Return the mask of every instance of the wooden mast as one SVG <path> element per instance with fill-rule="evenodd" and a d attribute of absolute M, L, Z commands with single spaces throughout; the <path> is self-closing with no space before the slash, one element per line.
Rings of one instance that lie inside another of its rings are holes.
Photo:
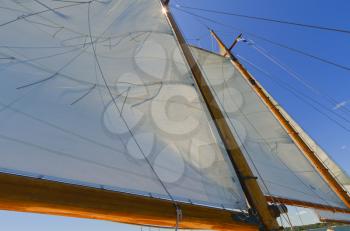
<path fill-rule="evenodd" d="M 350 198 L 346 191 L 340 183 L 334 179 L 328 168 L 325 167 L 321 161 L 300 136 L 298 133 L 283 115 L 266 94 L 264 91 L 250 74 L 237 59 L 221 40 L 214 31 L 211 30 L 211 33 L 218 43 L 227 53 L 230 56 L 232 64 L 238 69 L 243 76 L 250 84 L 258 96 L 260 97 L 290 136 L 294 142 L 309 160 L 332 189 L 348 208 L 350 208 Z"/>
<path fill-rule="evenodd" d="M 169 22 L 178 41 L 186 60 L 190 67 L 195 80 L 208 109 L 211 115 L 226 148 L 233 166 L 240 180 L 241 185 L 250 204 L 254 208 L 258 214 L 262 224 L 266 230 L 280 230 L 281 228 L 269 208 L 268 203 L 257 181 L 257 177 L 253 173 L 248 163 L 238 145 L 220 108 L 205 79 L 186 42 L 171 13 L 167 7 L 170 0 L 163 0 L 163 8 Z"/>

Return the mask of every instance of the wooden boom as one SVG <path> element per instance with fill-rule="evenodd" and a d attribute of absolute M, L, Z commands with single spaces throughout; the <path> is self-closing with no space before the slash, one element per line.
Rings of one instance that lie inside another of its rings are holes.
<path fill-rule="evenodd" d="M 257 212 L 263 225 L 266 230 L 280 230 L 280 227 L 276 220 L 269 209 L 269 206 L 257 181 L 257 179 L 254 175 L 248 163 L 238 145 L 231 131 L 223 113 L 220 108 L 205 79 L 186 42 L 171 13 L 167 8 L 168 1 L 164 1 L 163 5 L 166 15 L 181 48 L 186 60 L 190 67 L 196 83 L 216 126 L 227 151 L 230 159 L 239 179 L 246 196 L 250 204 Z"/>
<path fill-rule="evenodd" d="M 321 161 L 305 142 L 299 135 L 298 133 L 273 103 L 256 81 L 237 59 L 216 34 L 214 31 L 211 31 L 212 35 L 218 42 L 219 46 L 226 50 L 227 53 L 230 57 L 233 64 L 240 72 L 252 87 L 256 93 L 262 100 L 267 106 L 276 118 L 287 132 L 294 142 L 309 160 L 317 170 L 330 187 L 350 210 L 350 198 L 349 196 L 343 187 L 333 176 L 330 172 L 328 168 L 325 167 Z"/>
<path fill-rule="evenodd" d="M 301 207 L 311 208 L 328 211 L 335 212 L 350 214 L 350 209 L 341 208 L 327 205 L 318 204 L 310 202 L 301 201 L 293 199 L 289 199 L 280 197 L 270 196 L 266 196 L 267 201 L 272 202 L 278 202 L 287 205 Z"/>
<path fill-rule="evenodd" d="M 176 223 L 176 211 L 171 201 L 116 192 L 100 189 L 86 187 L 27 177 L 8 174 L 0 174 L 0 209 L 24 212 L 29 212 L 74 217 L 114 221 L 118 222 L 131 224 L 167 227 L 174 227 Z M 237 213 L 230 211 L 182 203 L 178 203 L 182 213 L 182 218 L 179 224 L 179 228 L 196 229 L 231 230 L 258 231 L 257 225 L 251 224 L 241 221 L 235 220 L 234 217 Z"/>

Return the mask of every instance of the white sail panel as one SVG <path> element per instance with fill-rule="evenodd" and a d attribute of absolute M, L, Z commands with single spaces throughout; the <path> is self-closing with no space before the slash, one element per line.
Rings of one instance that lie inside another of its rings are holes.
<path fill-rule="evenodd" d="M 349 195 L 350 195 L 350 178 L 346 172 L 324 151 L 306 132 L 293 120 L 291 116 L 286 113 L 276 102 L 275 104 L 279 109 L 284 116 L 290 123 L 293 127 L 299 134 L 307 144 L 314 152 L 320 160 L 321 160 L 325 167 L 327 167 L 337 181 L 342 185 Z"/>
<path fill-rule="evenodd" d="M 6 0 L 1 2 L 0 21 L 0 165 L 2 171 L 120 191 L 175 200 L 231 209 L 246 209 L 246 203 L 236 176 L 216 138 L 218 132 L 210 126 L 207 112 L 193 83 L 192 76 L 157 0 L 61 1 L 14 1 Z"/>
<path fill-rule="evenodd" d="M 254 91 L 238 70 L 236 70 L 229 59 L 213 53 L 197 48 L 193 47 L 192 50 L 197 59 L 214 94 L 222 109 L 225 113 L 232 131 L 242 150 L 259 180 L 260 185 L 263 190 L 265 195 L 281 198 L 300 201 L 309 202 L 322 205 L 347 208 L 330 188 L 303 154 L 293 142 L 289 136 L 267 107 Z"/>

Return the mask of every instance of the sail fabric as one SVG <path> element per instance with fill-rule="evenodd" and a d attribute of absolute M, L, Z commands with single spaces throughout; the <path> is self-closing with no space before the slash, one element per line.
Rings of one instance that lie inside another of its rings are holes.
<path fill-rule="evenodd" d="M 307 144 L 313 151 L 321 161 L 325 167 L 327 167 L 334 177 L 343 187 L 347 192 L 350 196 L 350 178 L 346 172 L 324 151 L 306 132 L 283 110 L 280 106 L 277 106 L 286 119 L 288 120 L 293 127 Z"/>
<path fill-rule="evenodd" d="M 255 92 L 243 76 L 233 65 L 230 59 L 198 48 L 192 47 L 192 51 L 201 67 L 207 81 L 221 108 L 225 113 L 226 118 L 233 134 L 237 142 L 258 179 L 258 181 L 265 195 L 292 200 L 301 201 L 322 205 L 344 208 L 347 208 L 326 183 L 303 154 L 293 142 L 287 133 L 268 108 Z"/>
<path fill-rule="evenodd" d="M 176 41 L 158 0 L 118 0 L 66 1 L 38 0 L 19 1 L 3 0 L 0 9 L 0 167 L 2 172 L 6 172 L 130 193 L 228 209 L 246 210 L 247 205 L 237 178 L 214 128 L 210 123 L 208 112 L 194 84 L 192 76 Z"/>

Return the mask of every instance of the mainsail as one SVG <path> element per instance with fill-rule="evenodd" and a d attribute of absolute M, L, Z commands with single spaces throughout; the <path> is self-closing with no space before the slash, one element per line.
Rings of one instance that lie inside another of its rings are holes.
<path fill-rule="evenodd" d="M 201 66 L 207 80 L 221 105 L 222 110 L 226 113 L 228 119 L 232 130 L 235 135 L 236 139 L 240 141 L 241 148 L 246 156 L 259 179 L 260 184 L 266 196 L 274 197 L 278 203 L 278 198 L 290 201 L 300 201 L 309 202 L 320 205 L 342 208 L 347 208 L 318 173 L 314 167 L 294 143 L 286 132 L 267 107 L 249 85 L 242 75 L 232 64 L 230 59 L 192 46 L 192 50 Z"/>
<path fill-rule="evenodd" d="M 99 1 L 81 2 L 59 1 L 4 1 L 1 6 L 0 23 L 1 84 L 0 89 L 1 119 L 0 140 L 1 149 L 0 164 L 2 171 L 12 173 L 136 194 L 229 209 L 246 210 L 247 206 L 236 176 L 218 139 L 217 131 L 210 124 L 208 113 L 194 85 L 192 76 L 157 0 L 132 1 Z"/>

